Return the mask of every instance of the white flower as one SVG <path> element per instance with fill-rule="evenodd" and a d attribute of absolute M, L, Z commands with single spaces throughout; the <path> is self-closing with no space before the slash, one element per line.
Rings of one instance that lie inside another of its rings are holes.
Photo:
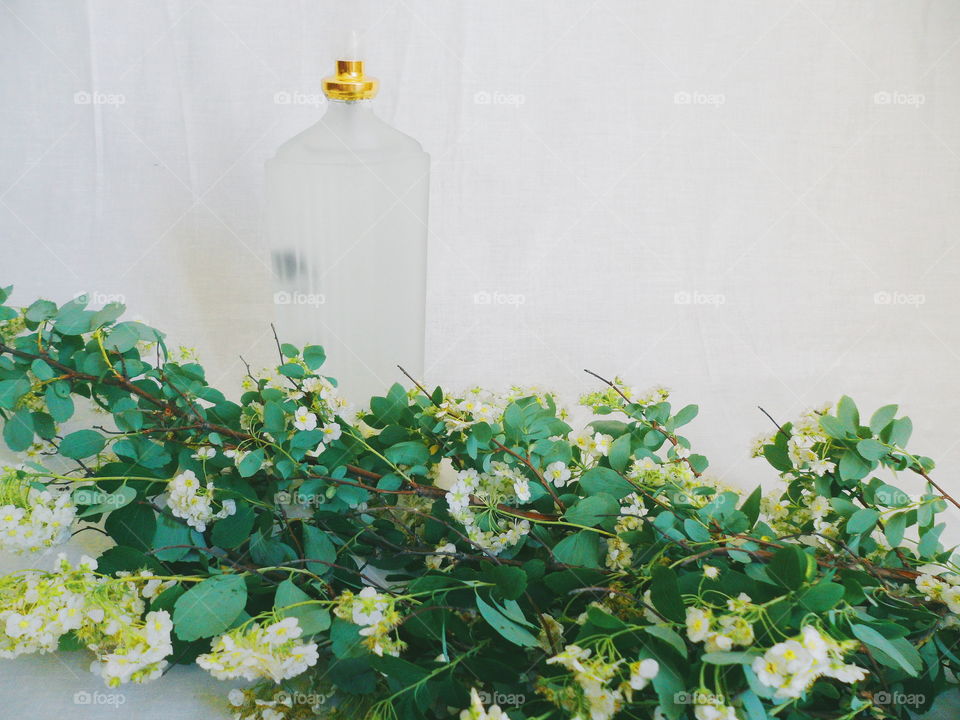
<path fill-rule="evenodd" d="M 264 630 L 264 637 L 271 646 L 275 646 L 297 638 L 301 635 L 302 631 L 296 618 L 290 617 L 267 626 Z"/>
<path fill-rule="evenodd" d="M 524 503 L 528 502 L 531 498 L 529 483 L 526 479 L 521 478 L 517 478 L 513 485 L 515 494 L 519 502 Z"/>
<path fill-rule="evenodd" d="M 226 500 L 222 503 L 221 510 L 215 511 L 213 505 L 213 494 L 215 490 L 213 483 L 208 482 L 202 490 L 199 480 L 192 470 L 185 470 L 170 481 L 165 502 L 174 516 L 185 520 L 188 525 L 201 532 L 205 531 L 209 522 L 227 517 L 237 512 L 235 500 Z"/>
<path fill-rule="evenodd" d="M 32 552 L 64 543 L 69 539 L 76 514 L 76 508 L 68 492 L 31 487 L 12 470 L 7 475 L 0 478 L 0 504 L 0 519 L 0 550 L 17 553 Z"/>
<path fill-rule="evenodd" d="M 319 657 L 316 643 L 303 644 L 297 641 L 301 631 L 295 619 L 291 618 L 273 623 L 266 628 L 256 622 L 247 624 L 218 637 L 212 644 L 211 652 L 197 657 L 197 665 L 209 671 L 217 680 L 243 678 L 247 680 L 270 679 L 277 683 L 301 674 L 316 663 Z"/>
<path fill-rule="evenodd" d="M 608 455 L 613 440 L 612 436 L 600 433 L 596 433 L 593 439 L 593 449 L 595 453 L 604 456 Z"/>
<path fill-rule="evenodd" d="M 719 575 L 720 571 L 718 567 L 710 565 L 703 565 L 703 572 L 706 577 L 710 579 L 716 579 Z"/>
<path fill-rule="evenodd" d="M 571 478 L 571 472 L 564 462 L 560 461 L 556 461 L 547 465 L 545 469 L 544 476 L 547 481 L 552 483 L 555 487 L 560 488 L 564 487 Z"/>
<path fill-rule="evenodd" d="M 310 412 L 309 408 L 301 406 L 295 411 L 294 420 L 294 426 L 297 430 L 308 431 L 315 429 L 317 426 L 317 417 L 314 413 Z"/>
<path fill-rule="evenodd" d="M 337 422 L 324 424 L 321 430 L 323 434 L 323 443 L 333 442 L 342 436 L 342 431 L 341 427 Z"/>
<path fill-rule="evenodd" d="M 372 587 L 365 587 L 356 597 L 357 602 L 354 606 L 352 617 L 354 624 L 365 626 L 375 625 L 383 620 L 384 614 L 390 604 L 386 596 L 380 594 Z"/>
<path fill-rule="evenodd" d="M 709 610 L 705 610 L 700 608 L 686 608 L 686 619 L 687 637 L 692 642 L 701 642 L 706 639 L 711 629 L 712 615 Z"/>
<path fill-rule="evenodd" d="M 197 449 L 195 453 L 192 455 L 193 459 L 200 460 L 210 459 L 216 456 L 216 449 L 211 446 L 205 446 Z"/>
<path fill-rule="evenodd" d="M 631 673 L 629 681 L 630 687 L 634 690 L 641 690 L 645 688 L 650 681 L 656 677 L 659 671 L 659 665 L 657 661 L 653 659 L 645 659 L 641 661 L 630 665 L 630 669 Z"/>
<path fill-rule="evenodd" d="M 809 469 L 818 476 L 822 476 L 827 473 L 835 471 L 836 464 L 823 458 L 818 458 L 809 463 Z"/>

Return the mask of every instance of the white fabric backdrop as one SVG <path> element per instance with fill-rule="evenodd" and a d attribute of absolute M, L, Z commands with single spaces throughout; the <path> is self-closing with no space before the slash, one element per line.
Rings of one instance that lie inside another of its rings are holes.
<path fill-rule="evenodd" d="M 381 79 L 380 116 L 419 139 L 433 156 L 427 381 L 459 385 L 534 382 L 574 394 L 597 386 L 581 369 L 624 375 L 633 385 L 668 384 L 679 402 L 700 402 L 701 415 L 688 433 L 727 481 L 750 484 L 771 474 L 746 456 L 750 437 L 769 428 L 758 403 L 782 419 L 846 391 L 868 409 L 898 401 L 916 420 L 915 447 L 939 459 L 941 481 L 957 488 L 960 345 L 957 230 L 960 211 L 960 8 L 955 1 L 824 0 L 651 3 L 626 0 L 467 3 L 430 0 L 366 3 L 256 2 L 237 0 L 48 3 L 0 0 L 0 274 L 26 303 L 40 293 L 62 301 L 84 290 L 102 302 L 119 295 L 140 316 L 197 349 L 224 384 L 240 378 L 239 354 L 263 365 L 271 360 L 269 275 L 259 237 L 263 162 L 280 143 L 316 120 L 323 110 L 318 87 L 349 28 L 360 29 L 369 71 Z M 75 690 L 96 687 L 49 660 L 0 666 L 3 695 L 28 707 L 36 686 L 23 683 L 24 673 L 51 674 Z M 107 715 L 107 708 L 73 706 L 71 692 L 52 688 L 39 716 L 52 717 L 59 702 L 78 718 Z M 498 293 L 505 302 L 475 305 L 476 292 Z M 165 709 L 156 703 L 137 713 L 158 718 Z"/>

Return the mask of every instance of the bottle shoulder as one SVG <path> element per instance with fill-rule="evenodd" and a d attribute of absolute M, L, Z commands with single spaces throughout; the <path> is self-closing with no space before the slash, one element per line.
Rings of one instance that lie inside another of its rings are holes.
<path fill-rule="evenodd" d="M 271 162 L 299 164 L 321 164 L 345 162 L 386 160 L 406 156 L 427 156 L 421 144 L 415 139 L 391 126 L 368 110 L 354 113 L 344 112 L 328 113 L 320 120 L 280 146 Z"/>

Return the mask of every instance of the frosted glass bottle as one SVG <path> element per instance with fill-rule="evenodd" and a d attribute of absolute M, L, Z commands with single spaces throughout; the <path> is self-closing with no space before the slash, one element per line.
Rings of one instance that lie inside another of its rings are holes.
<path fill-rule="evenodd" d="M 282 342 L 324 345 L 328 359 L 321 372 L 336 378 L 344 395 L 357 405 L 366 405 L 372 395 L 383 395 L 392 383 L 404 380 L 397 365 L 422 378 L 424 359 L 426 253 L 430 158 L 417 141 L 388 125 L 374 114 L 371 105 L 378 83 L 363 74 L 363 62 L 340 60 L 334 77 L 324 79 L 324 91 L 330 101 L 322 120 L 282 145 L 266 166 L 266 233 L 274 276 L 274 300 L 277 329 Z"/>

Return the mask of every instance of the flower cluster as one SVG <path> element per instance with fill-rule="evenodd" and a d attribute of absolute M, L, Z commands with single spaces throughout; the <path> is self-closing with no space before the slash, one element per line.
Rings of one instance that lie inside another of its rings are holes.
<path fill-rule="evenodd" d="M 471 704 L 469 708 L 462 711 L 459 716 L 460 720 L 510 720 L 509 715 L 495 704 L 485 709 L 481 698 L 475 688 L 471 688 L 470 694 L 471 700 Z"/>
<path fill-rule="evenodd" d="M 0 549 L 18 553 L 48 548 L 62 543 L 69 539 L 72 525 L 76 515 L 76 508 L 67 492 L 32 487 L 14 470 L 6 469 L 4 477 L 0 477 Z"/>
<path fill-rule="evenodd" d="M 247 623 L 216 638 L 209 653 L 198 656 L 196 663 L 220 680 L 242 678 L 250 681 L 266 678 L 278 683 L 301 674 L 316 663 L 319 657 L 316 643 L 302 643 L 298 639 L 302 633 L 296 618 L 277 619 L 272 617 L 270 623 L 265 625 L 255 621 Z"/>
<path fill-rule="evenodd" d="M 456 546 L 452 543 L 446 543 L 436 547 L 436 552 L 442 554 L 434 555 L 430 555 L 425 558 L 425 563 L 427 568 L 433 570 L 447 571 L 452 569 L 456 559 L 452 555 L 456 550 Z M 449 561 L 445 567 L 444 565 L 445 561 Z"/>
<path fill-rule="evenodd" d="M 376 655 L 381 656 L 385 655 L 398 656 L 406 644 L 397 638 L 394 631 L 400 623 L 401 617 L 395 606 L 395 600 L 386 594 L 380 593 L 374 588 L 368 586 L 356 594 L 349 591 L 342 592 L 338 597 L 334 612 L 336 616 L 361 627 L 359 633 L 363 638 L 363 644 Z"/>
<path fill-rule="evenodd" d="M 71 633 L 97 655 L 90 669 L 102 677 L 108 686 L 114 687 L 127 682 L 143 683 L 158 678 L 167 665 L 166 658 L 172 653 L 170 615 L 165 611 L 150 611 L 142 618 L 145 607 L 143 596 L 151 597 L 165 582 L 146 571 L 135 577 L 129 573 L 118 573 L 117 579 L 95 575 L 96 561 L 84 556 L 76 566 L 71 565 L 64 555 L 59 555 L 56 571 L 49 573 L 36 571 L 7 577 L 0 586 L 0 598 L 4 609 L 0 613 L 0 656 L 9 658 L 28 653 L 55 651 L 62 636 Z"/>
<path fill-rule="evenodd" d="M 955 614 L 960 614 L 960 576 L 951 574 L 940 577 L 925 573 L 918 576 L 915 580 L 916 589 L 923 594 L 927 601 L 937 601 L 947 605 L 950 611 Z"/>
<path fill-rule="evenodd" d="M 208 482 L 203 490 L 200 483 L 193 470 L 186 470 L 173 478 L 169 484 L 169 492 L 166 503 L 173 515 L 186 521 L 188 525 L 201 532 L 205 531 L 208 523 L 233 515 L 236 511 L 236 503 L 233 499 L 223 500 L 220 511 L 214 511 L 213 503 L 214 483 Z"/>
<path fill-rule="evenodd" d="M 839 643 L 813 626 L 808 625 L 803 627 L 799 636 L 777 644 L 767 650 L 763 656 L 755 660 L 752 667 L 761 683 L 775 690 L 775 696 L 779 698 L 799 698 L 818 677 L 828 677 L 850 685 L 866 678 L 867 670 L 856 665 L 844 663 L 844 655 L 856 648 L 858 643 L 854 641 Z"/>
<path fill-rule="evenodd" d="M 703 642 L 707 652 L 727 651 L 736 646 L 746 647 L 754 642 L 754 631 L 750 622 L 736 611 L 738 607 L 749 604 L 750 598 L 744 595 L 737 599 L 729 600 L 731 613 L 718 616 L 709 608 L 691 607 L 686 608 L 686 630 L 688 639 L 692 642 Z M 704 571 L 708 576 L 712 573 Z"/>
<path fill-rule="evenodd" d="M 126 615 L 110 619 L 102 630 L 102 636 L 88 646 L 97 653 L 97 658 L 91 665 L 91 671 L 101 676 L 109 687 L 114 687 L 127 682 L 143 683 L 160 677 L 167 664 L 166 658 L 173 653 L 171 638 L 172 622 L 169 613 L 165 610 L 148 612 L 141 622 Z"/>
<path fill-rule="evenodd" d="M 723 698 L 715 695 L 705 690 L 698 690 L 694 695 L 697 700 L 694 706 L 694 717 L 698 720 L 740 720 L 734 707 L 725 704 Z"/>
<path fill-rule="evenodd" d="M 644 389 L 633 386 L 627 386 L 620 377 L 615 377 L 613 382 L 617 389 L 611 388 L 583 395 L 580 400 L 580 404 L 595 410 L 605 407 L 622 407 L 628 404 L 637 405 L 644 407 L 655 405 L 668 399 L 670 394 L 669 389 L 659 385 Z"/>
<path fill-rule="evenodd" d="M 478 423 L 484 422 L 490 424 L 502 421 L 504 410 L 515 400 L 526 397 L 534 397 L 542 407 L 548 407 L 554 400 L 552 396 L 535 387 L 512 386 L 509 391 L 502 393 L 495 393 L 479 388 L 473 388 L 456 395 L 446 395 L 434 412 L 438 420 L 441 420 L 448 431 L 456 432 L 465 430 Z M 562 419 L 568 417 L 568 411 L 563 408 L 557 408 L 557 416 Z"/>
<path fill-rule="evenodd" d="M 589 464 L 599 459 L 608 455 L 613 439 L 611 435 L 595 432 L 589 428 L 587 428 L 577 433 L 570 435 L 569 439 L 572 444 L 580 450 L 582 460 L 585 464 Z"/>
<path fill-rule="evenodd" d="M 548 659 L 546 664 L 556 664 L 570 671 L 579 690 L 577 694 L 563 696 L 561 703 L 578 717 L 589 717 L 593 720 L 609 720 L 620 710 L 626 697 L 631 700 L 633 691 L 643 690 L 659 673 L 659 665 L 656 660 L 650 659 L 639 660 L 628 665 L 629 678 L 614 687 L 613 681 L 619 678 L 619 670 L 622 660 L 609 661 L 600 655 L 577 645 L 567 645 L 563 651 Z"/>
<path fill-rule="evenodd" d="M 790 427 L 787 443 L 787 454 L 796 471 L 819 476 L 835 471 L 836 465 L 825 457 L 824 451 L 829 444 L 829 438 L 820 426 L 820 418 L 831 410 L 831 404 L 826 404 L 821 407 L 805 411 Z M 751 453 L 752 457 L 762 457 L 765 445 L 773 444 L 774 437 L 769 434 L 759 436 L 755 441 Z M 787 432 L 783 429 L 777 432 Z"/>
<path fill-rule="evenodd" d="M 475 545 L 493 554 L 498 554 L 507 548 L 518 544 L 530 530 L 530 522 L 524 519 L 513 519 L 508 523 L 502 523 L 495 509 L 498 504 L 521 504 L 531 501 L 531 490 L 529 481 L 516 469 L 502 462 L 492 462 L 490 472 L 480 473 L 473 469 L 459 471 L 454 484 L 446 494 L 446 500 L 451 517 L 464 526 L 468 539 Z M 475 497 L 484 507 L 479 511 L 470 504 Z"/>

